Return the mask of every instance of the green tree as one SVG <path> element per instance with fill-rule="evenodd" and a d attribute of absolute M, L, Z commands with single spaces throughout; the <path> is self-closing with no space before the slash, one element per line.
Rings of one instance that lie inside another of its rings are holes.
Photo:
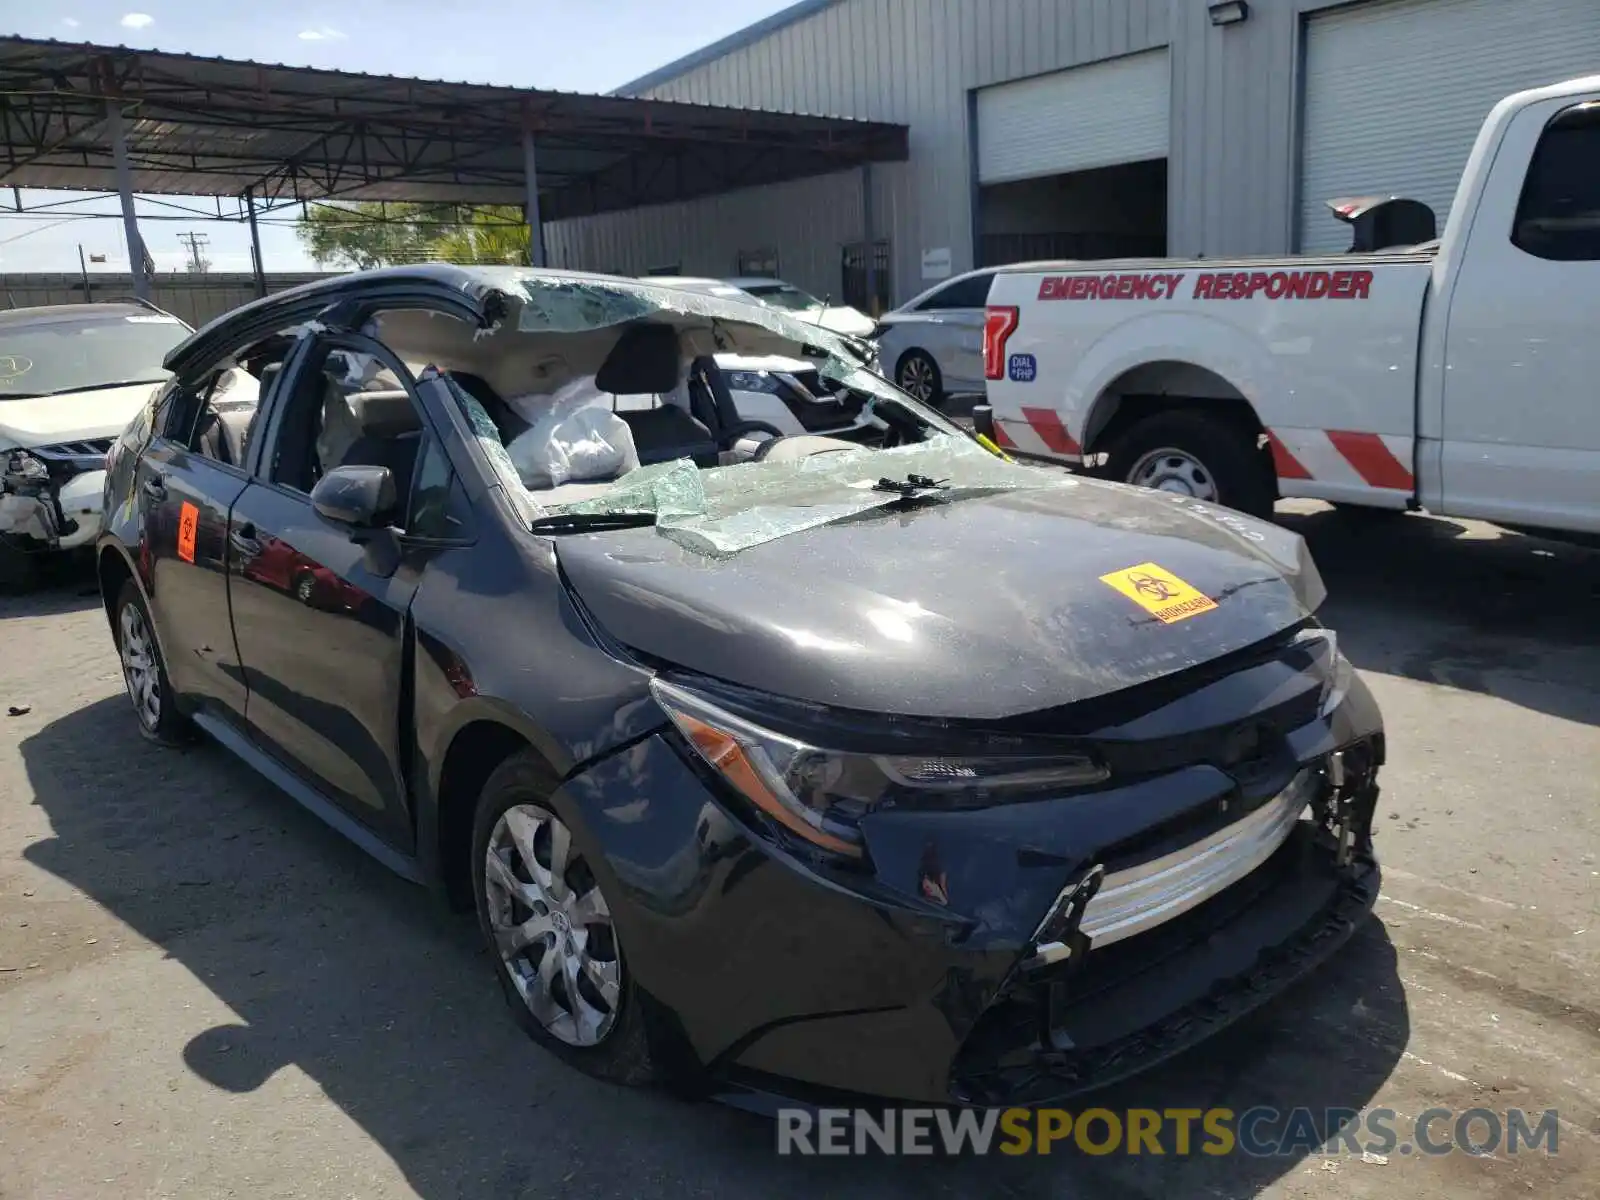
<path fill-rule="evenodd" d="M 323 203 L 313 206 L 296 226 L 297 237 L 318 264 L 362 269 L 422 261 L 446 261 L 468 263 L 526 263 L 529 241 L 520 210 L 514 206 L 475 207 L 405 203 Z"/>
<path fill-rule="evenodd" d="M 437 260 L 458 263 L 515 265 L 528 263 L 530 240 L 528 227 L 524 224 L 522 211 L 514 206 L 489 206 L 472 209 L 463 222 L 442 232 L 431 244 Z"/>

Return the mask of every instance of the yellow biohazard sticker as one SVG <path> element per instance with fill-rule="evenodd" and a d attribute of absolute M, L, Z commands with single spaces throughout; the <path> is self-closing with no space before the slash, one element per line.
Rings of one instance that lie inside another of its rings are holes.
<path fill-rule="evenodd" d="M 1170 624 L 1218 608 L 1215 601 L 1175 575 L 1154 563 L 1148 562 L 1101 576 L 1099 580 L 1128 597 L 1163 623 Z"/>

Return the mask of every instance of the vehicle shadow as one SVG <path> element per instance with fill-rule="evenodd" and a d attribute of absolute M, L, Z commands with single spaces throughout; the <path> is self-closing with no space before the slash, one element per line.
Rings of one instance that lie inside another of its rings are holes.
<path fill-rule="evenodd" d="M 300 1069 L 390 1157 L 422 1197 L 727 1194 L 771 1197 L 976 1195 L 1059 1196 L 1251 1195 L 1298 1165 L 1309 1146 L 1281 1158 L 1087 1156 L 1060 1145 L 1050 1157 L 930 1160 L 778 1158 L 774 1124 L 734 1110 L 595 1083 L 530 1045 L 508 1018 L 471 922 L 447 914 L 429 894 L 389 874 L 212 744 L 171 752 L 141 740 L 120 696 L 87 706 L 44 727 L 20 745 L 29 783 L 54 832 L 25 850 L 27 860 L 68 882 L 184 966 L 238 1016 L 236 1021 L 193 1032 L 182 1054 L 189 1071 L 225 1092 L 251 1094 L 287 1065 Z M 1324 1109 L 1362 1109 L 1392 1071 L 1409 1037 L 1409 1018 L 1393 949 L 1381 924 L 1373 919 L 1311 979 L 1208 1044 L 1135 1081 L 1073 1104 L 1124 1108 L 1307 1106 L 1325 1136 Z M 154 1019 L 182 1023 L 190 1015 L 176 1011 Z"/>
<path fill-rule="evenodd" d="M 92 557 L 74 553 L 48 562 L 42 569 L 38 585 L 21 593 L 0 590 L 0 620 L 13 618 L 62 615 L 98 606 L 100 599 Z"/>
<path fill-rule="evenodd" d="M 1280 521 L 1306 538 L 1330 593 L 1323 619 L 1339 631 L 1341 645 L 1358 668 L 1486 694 L 1566 719 L 1600 725 L 1600 622 L 1600 551 L 1444 519 L 1406 515 L 1363 517 L 1325 510 L 1312 513 L 1280 514 Z"/>

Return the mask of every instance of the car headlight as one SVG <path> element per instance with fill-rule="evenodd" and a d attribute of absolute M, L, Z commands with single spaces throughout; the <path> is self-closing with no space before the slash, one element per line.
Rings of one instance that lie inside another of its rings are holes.
<path fill-rule="evenodd" d="M 1323 674 L 1323 688 L 1319 716 L 1327 717 L 1342 704 L 1354 679 L 1354 667 L 1339 650 L 1336 631 L 1315 624 L 1302 630 L 1294 637 L 1295 644 L 1309 650 L 1318 662 Z"/>
<path fill-rule="evenodd" d="M 854 858 L 863 856 L 859 820 L 868 812 L 882 807 L 967 808 L 1051 795 L 1102 783 L 1110 771 L 1090 755 L 1073 753 L 944 756 L 936 754 L 869 754 L 833 751 L 763 726 L 683 687 L 657 678 L 650 683 L 653 695 L 691 748 L 746 800 L 794 834 L 827 851 Z"/>
<path fill-rule="evenodd" d="M 779 381 L 775 376 L 763 371 L 734 370 L 727 373 L 726 380 L 730 389 L 749 392 L 768 393 L 777 393 L 781 387 Z"/>

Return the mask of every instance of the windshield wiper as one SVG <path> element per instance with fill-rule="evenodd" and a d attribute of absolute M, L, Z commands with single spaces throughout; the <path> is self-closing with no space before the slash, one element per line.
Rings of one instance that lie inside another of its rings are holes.
<path fill-rule="evenodd" d="M 905 480 L 896 480 L 885 477 L 879 479 L 871 490 L 896 493 L 905 498 L 912 498 L 929 491 L 948 490 L 949 480 L 935 480 L 927 476 L 914 473 L 909 473 Z"/>
<path fill-rule="evenodd" d="M 603 531 L 654 526 L 657 522 L 657 515 L 652 512 L 619 512 L 615 513 L 581 513 L 553 514 L 533 519 L 529 525 L 533 533 L 556 534 Z"/>
<path fill-rule="evenodd" d="M 141 384 L 154 384 L 164 382 L 165 377 L 152 379 L 135 379 L 94 383 L 57 389 L 41 395 L 52 396 L 134 386 Z"/>

